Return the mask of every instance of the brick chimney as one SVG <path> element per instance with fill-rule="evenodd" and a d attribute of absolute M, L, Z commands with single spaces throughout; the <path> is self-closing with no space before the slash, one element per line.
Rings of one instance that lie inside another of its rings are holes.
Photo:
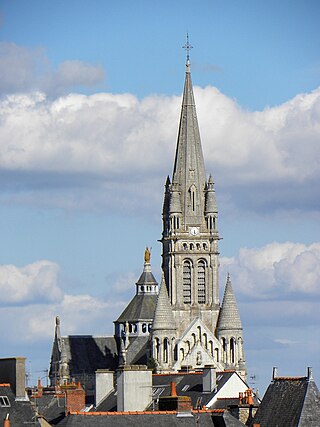
<path fill-rule="evenodd" d="M 7 413 L 6 417 L 3 421 L 3 427 L 10 427 L 10 424 L 9 413 Z"/>
<path fill-rule="evenodd" d="M 160 395 L 159 402 L 159 411 L 177 411 L 180 416 L 185 416 L 191 414 L 191 397 L 187 396 L 178 396 L 176 390 L 176 383 L 171 381 L 171 396 L 161 397 Z"/>
<path fill-rule="evenodd" d="M 36 397 L 40 398 L 41 397 L 43 396 L 43 388 L 41 383 L 41 379 L 39 378 L 38 377 L 37 390 Z"/>
<path fill-rule="evenodd" d="M 64 386 L 61 386 L 61 390 L 65 392 L 66 398 L 66 414 L 69 414 L 71 412 L 77 412 L 82 410 L 85 406 L 85 392 L 80 383 L 80 381 L 77 385 L 73 383 L 72 384 L 68 384 Z"/>

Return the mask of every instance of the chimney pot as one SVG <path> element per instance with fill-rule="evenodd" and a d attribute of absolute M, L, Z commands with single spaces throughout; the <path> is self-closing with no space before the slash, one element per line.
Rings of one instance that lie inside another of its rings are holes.
<path fill-rule="evenodd" d="M 177 395 L 176 386 L 176 382 L 172 381 L 171 384 L 171 395 L 172 397 L 176 397 Z"/>
<path fill-rule="evenodd" d="M 278 376 L 278 368 L 277 367 L 273 367 L 272 381 L 273 380 Z"/>

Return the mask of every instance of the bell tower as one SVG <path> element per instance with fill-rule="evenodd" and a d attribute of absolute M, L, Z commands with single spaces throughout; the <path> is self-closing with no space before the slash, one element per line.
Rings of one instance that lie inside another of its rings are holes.
<path fill-rule="evenodd" d="M 211 175 L 206 179 L 205 169 L 191 78 L 189 52 L 192 47 L 188 40 L 184 47 L 187 52 L 186 71 L 180 120 L 172 180 L 168 177 L 165 186 L 164 202 L 163 206 L 162 265 L 169 296 L 178 330 L 178 336 L 182 334 L 188 325 L 197 317 L 201 319 L 209 330 L 214 334 L 219 312 L 218 255 L 218 245 L 219 237 L 217 227 L 217 208 L 213 181 Z"/>

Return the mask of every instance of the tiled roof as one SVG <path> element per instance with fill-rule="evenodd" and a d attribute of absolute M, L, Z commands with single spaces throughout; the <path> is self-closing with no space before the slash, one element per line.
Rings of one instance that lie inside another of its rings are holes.
<path fill-rule="evenodd" d="M 89 426 L 106 427 L 110 426 L 115 427 L 119 426 L 134 427 L 136 426 L 143 427 L 192 427 L 199 425 L 203 427 L 241 427 L 245 426 L 227 412 L 221 411 L 194 411 L 188 416 L 178 414 L 177 412 L 165 411 L 167 412 L 121 413 L 105 413 L 71 414 L 58 425 L 65 426 Z"/>

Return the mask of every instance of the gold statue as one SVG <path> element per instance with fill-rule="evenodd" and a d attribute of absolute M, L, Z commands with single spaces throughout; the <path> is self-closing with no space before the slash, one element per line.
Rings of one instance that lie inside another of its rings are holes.
<path fill-rule="evenodd" d="M 144 255 L 144 259 L 146 263 L 150 263 L 151 253 L 148 247 L 146 247 Z"/>

